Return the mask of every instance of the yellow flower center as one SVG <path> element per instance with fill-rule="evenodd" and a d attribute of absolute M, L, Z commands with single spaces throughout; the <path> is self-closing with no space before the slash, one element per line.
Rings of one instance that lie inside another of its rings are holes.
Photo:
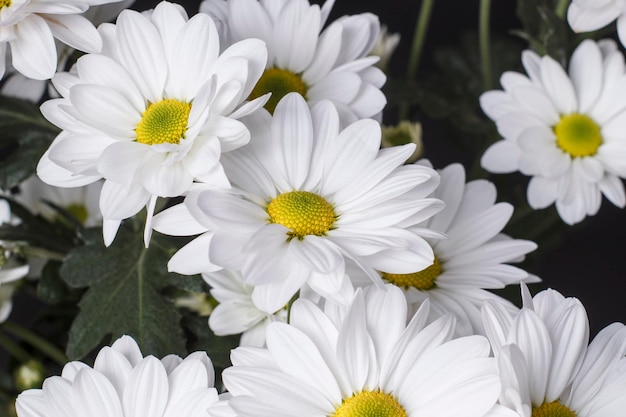
<path fill-rule="evenodd" d="M 191 110 L 191 103 L 188 103 L 174 99 L 164 99 L 156 103 L 150 103 L 143 114 L 141 120 L 137 125 L 135 129 L 137 142 L 149 145 L 154 145 L 167 143 L 178 144 L 182 140 L 187 129 L 189 115 Z"/>
<path fill-rule="evenodd" d="M 270 68 L 265 70 L 263 74 L 255 86 L 248 99 L 251 100 L 257 98 L 267 93 L 272 93 L 271 97 L 264 107 L 273 114 L 277 104 L 284 96 L 291 92 L 297 92 L 306 98 L 306 94 L 308 90 L 306 85 L 300 76 L 288 70 L 277 68 Z"/>
<path fill-rule="evenodd" d="M 432 265 L 421 271 L 407 274 L 394 274 L 383 272 L 382 277 L 391 283 L 397 286 L 406 288 L 407 289 L 411 287 L 417 288 L 418 290 L 425 291 L 432 289 L 436 286 L 436 278 L 441 274 L 442 270 L 441 263 L 436 256 Z"/>
<path fill-rule="evenodd" d="M 395 398 L 389 394 L 379 391 L 363 391 L 343 401 L 341 405 L 335 411 L 334 417 L 407 417 L 407 413 Z"/>
<path fill-rule="evenodd" d="M 288 234 L 291 238 L 296 237 L 300 239 L 307 235 L 314 235 L 321 236 L 333 228 L 333 225 L 337 217 L 334 212 L 332 205 L 319 195 L 305 191 L 293 191 L 281 194 L 268 203 L 267 207 L 267 211 L 270 217 L 270 223 L 278 223 L 292 230 Z"/>
<path fill-rule="evenodd" d="M 71 204 L 66 208 L 68 212 L 72 214 L 81 224 L 85 223 L 88 217 L 88 211 L 86 207 L 84 205 L 75 203 L 77 204 Z"/>
<path fill-rule="evenodd" d="M 567 407 L 558 401 L 542 404 L 538 407 L 534 407 L 532 412 L 531 417 L 577 417 L 575 413 Z"/>
<path fill-rule="evenodd" d="M 0 9 L 11 6 L 12 2 L 11 0 L 0 0 Z"/>
<path fill-rule="evenodd" d="M 600 146 L 603 142 L 599 125 L 592 119 L 586 115 L 574 113 L 562 117 L 558 124 L 554 127 L 554 131 L 557 138 L 557 144 L 561 149 L 569 154 L 574 158 L 579 157 L 591 156 L 595 154 Z"/>

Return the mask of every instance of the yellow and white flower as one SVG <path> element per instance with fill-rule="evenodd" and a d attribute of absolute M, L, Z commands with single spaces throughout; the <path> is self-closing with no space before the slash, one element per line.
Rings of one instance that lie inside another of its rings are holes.
<path fill-rule="evenodd" d="M 179 196 L 188 191 L 194 182 L 203 182 L 225 187 L 229 186 L 220 163 L 220 155 L 248 143 L 249 130 L 237 119 L 264 105 L 265 97 L 243 104 L 265 68 L 266 50 L 262 41 L 254 39 L 244 40 L 219 53 L 219 39 L 214 23 L 208 15 L 200 14 L 188 19 L 183 10 L 168 2 L 161 2 L 149 17 L 128 9 L 119 14 L 116 25 L 104 24 L 99 27 L 104 39 L 103 54 L 91 54 L 80 57 L 73 72 L 57 74 L 52 81 L 62 97 L 42 104 L 42 113 L 62 130 L 39 162 L 38 176 L 49 184 L 61 187 L 82 186 L 105 178 L 100 198 L 105 245 L 111 244 L 122 220 L 134 215 L 146 205 L 148 216 L 145 232 L 146 246 L 150 238 L 150 225 L 157 198 Z"/>
<path fill-rule="evenodd" d="M 585 40 L 576 49 L 571 58 L 568 74 L 552 57 L 539 55 L 529 50 L 523 53 L 522 60 L 528 76 L 513 72 L 505 72 L 500 79 L 505 91 L 495 90 L 484 93 L 480 99 L 481 108 L 496 124 L 503 138 L 489 147 L 481 159 L 482 166 L 490 172 L 503 173 L 518 171 L 532 177 L 527 190 L 528 202 L 532 208 L 539 209 L 555 204 L 560 216 L 566 224 L 574 224 L 598 212 L 603 195 L 617 206 L 624 207 L 626 199 L 621 178 L 626 177 L 626 102 L 622 99 L 626 91 L 624 57 L 614 43 Z"/>
<path fill-rule="evenodd" d="M 209 14 L 219 21 L 222 38 L 226 40 L 225 45 L 251 37 L 262 39 L 267 44 L 269 57 L 265 71 L 252 93 L 251 97 L 257 97 L 272 91 L 272 96 L 265 107 L 272 113 L 281 98 L 291 91 L 302 95 L 311 106 L 323 99 L 330 99 L 337 108 L 344 126 L 359 119 L 379 116 L 387 100 L 380 90 L 386 79 L 384 73 L 373 65 L 380 59 L 369 55 L 377 41 L 380 28 L 378 18 L 370 13 L 341 17 L 323 29 L 335 0 L 328 0 L 322 6 L 310 4 L 308 0 L 278 0 L 271 2 L 252 0 L 204 0 L 199 10 Z"/>

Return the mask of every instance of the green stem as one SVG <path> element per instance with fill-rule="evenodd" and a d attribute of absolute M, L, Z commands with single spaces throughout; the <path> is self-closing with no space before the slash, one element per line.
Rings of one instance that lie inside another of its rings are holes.
<path fill-rule="evenodd" d="M 30 355 L 22 348 L 16 343 L 6 335 L 4 333 L 0 333 L 0 346 L 5 350 L 12 356 L 21 362 L 25 363 L 31 359 Z"/>
<path fill-rule="evenodd" d="M 492 88 L 491 54 L 490 49 L 490 18 L 491 0 L 481 0 L 480 4 L 479 19 L 479 47 L 480 53 L 483 84 L 483 89 L 488 90 Z"/>
<path fill-rule="evenodd" d="M 6 331 L 12 333 L 17 337 L 28 343 L 62 366 L 69 361 L 64 353 L 55 346 L 42 337 L 27 329 L 17 324 L 10 321 L 6 321 L 1 325 Z"/>
<path fill-rule="evenodd" d="M 565 17 L 570 1 L 571 0 L 560 0 L 556 7 L 555 11 L 556 15 L 562 19 Z"/>
<path fill-rule="evenodd" d="M 415 79 L 427 31 L 433 6 L 434 0 L 423 0 L 419 14 L 416 28 L 414 34 L 408 66 L 407 73 L 407 78 L 409 82 Z"/>
<path fill-rule="evenodd" d="M 423 0 L 421 6 L 411 48 L 407 70 L 407 81 L 411 84 L 416 77 L 418 67 L 428 27 L 433 6 L 434 0 Z M 409 113 L 410 105 L 404 100 L 399 107 L 399 122 L 406 119 Z"/>

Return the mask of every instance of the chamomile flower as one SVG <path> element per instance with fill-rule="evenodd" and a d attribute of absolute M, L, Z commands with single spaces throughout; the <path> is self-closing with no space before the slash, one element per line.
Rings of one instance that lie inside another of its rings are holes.
<path fill-rule="evenodd" d="M 626 46 L 626 6 L 622 0 L 572 0 L 568 8 L 567 15 L 568 22 L 572 29 L 577 33 L 594 31 L 600 29 L 616 20 L 617 20 L 617 30 L 619 38 L 622 44 Z"/>
<path fill-rule="evenodd" d="M 205 352 L 195 352 L 183 359 L 175 355 L 169 355 L 160 360 L 152 356 L 143 356 L 136 342 L 129 336 L 123 336 L 110 347 L 104 347 L 97 355 L 93 368 L 81 362 L 69 362 L 63 369 L 61 376 L 51 376 L 44 381 L 42 389 L 33 389 L 22 392 L 15 403 L 19 417 L 62 417 L 77 416 L 112 417 L 133 417 L 144 415 L 155 417 L 207 417 L 207 411 L 218 403 L 218 394 L 214 386 L 214 367 Z"/>
<path fill-rule="evenodd" d="M 499 133 L 505 138 L 490 146 L 481 159 L 482 166 L 490 172 L 503 173 L 518 171 L 532 177 L 526 194 L 531 208 L 540 209 L 555 204 L 560 216 L 567 225 L 579 222 L 586 216 L 597 214 L 603 195 L 617 206 L 624 207 L 626 201 L 621 178 L 626 177 L 626 103 L 622 99 L 626 86 L 625 79 L 624 56 L 613 45 L 585 40 L 574 51 L 569 66 L 569 74 L 550 56 L 540 57 L 532 51 L 525 51 L 521 57 L 528 76 L 512 72 L 505 72 L 500 80 L 505 91 L 488 91 L 480 97 L 481 108 L 496 123 Z"/>
<path fill-rule="evenodd" d="M 348 417 L 369 416 L 395 417 L 432 416 L 459 416 L 478 417 L 486 415 L 494 405 L 500 388 L 494 359 L 489 357 L 490 347 L 485 337 L 472 336 L 451 340 L 454 332 L 454 320 L 448 315 L 427 326 L 428 304 L 423 306 L 407 325 L 407 306 L 402 291 L 392 286 L 381 289 L 372 286 L 363 292 L 359 290 L 340 322 L 334 321 L 309 300 L 299 299 L 293 304 L 290 324 L 270 323 L 267 333 L 267 349 L 238 347 L 231 354 L 233 366 L 223 371 L 223 381 L 232 397 L 228 403 L 241 417 L 299 416 L 303 415 Z"/>
<path fill-rule="evenodd" d="M 373 66 L 380 58 L 366 55 L 371 52 L 378 38 L 380 25 L 377 17 L 369 13 L 341 17 L 323 29 L 335 0 L 328 0 L 322 6 L 312 5 L 306 0 L 278 0 L 270 2 L 254 0 L 204 0 L 199 8 L 201 12 L 208 13 L 220 22 L 221 34 L 228 44 L 250 37 L 260 38 L 267 43 L 269 57 L 265 71 L 251 94 L 252 98 L 271 92 L 272 96 L 265 106 L 272 113 L 280 99 L 290 92 L 296 92 L 302 95 L 311 106 L 323 99 L 329 99 L 335 104 L 345 125 L 360 119 L 379 115 L 387 101 L 380 89 L 386 79 L 384 72 Z"/>
<path fill-rule="evenodd" d="M 428 229 L 446 236 L 444 240 L 437 236 L 426 238 L 434 251 L 435 259 L 433 264 L 424 269 L 407 274 L 394 274 L 380 271 L 384 280 L 403 289 L 413 312 L 426 300 L 430 300 L 432 319 L 445 314 L 453 314 L 457 320 L 457 330 L 460 335 L 483 334 L 480 310 L 485 300 L 491 299 L 504 304 L 511 311 L 518 310 L 513 304 L 487 290 L 500 289 L 512 284 L 518 284 L 522 281 L 538 282 L 536 277 L 517 267 L 509 264 L 519 261 L 522 256 L 536 249 L 537 245 L 527 240 L 513 239 L 501 232 L 514 212 L 509 203 L 496 203 L 496 189 L 493 183 L 485 180 L 476 180 L 466 183 L 464 167 L 459 164 L 451 164 L 439 172 L 442 182 L 432 195 L 445 203 L 445 208 L 431 218 L 414 227 Z M 351 278 L 361 285 L 368 284 L 361 274 L 350 274 Z M 421 160 L 421 164 L 430 165 L 429 161 Z"/>
<path fill-rule="evenodd" d="M 57 50 L 55 44 L 56 39 L 76 49 L 86 52 L 93 53 L 100 52 L 102 45 L 102 40 L 96 29 L 89 20 L 80 14 L 86 11 L 91 6 L 107 3 L 113 3 L 120 0 L 58 0 L 54 1 L 40 0 L 2 0 L 0 4 L 0 79 L 5 74 L 6 62 L 9 45 L 13 68 L 28 78 L 40 80 L 50 79 L 55 73 L 57 66 Z"/>
<path fill-rule="evenodd" d="M 247 284 L 254 286 L 252 300 L 262 310 L 271 314 L 283 307 L 305 284 L 321 295 L 343 303 L 353 294 L 346 282 L 345 259 L 351 259 L 374 281 L 381 282 L 376 269 L 402 274 L 422 269 L 433 262 L 432 249 L 419 234 L 406 229 L 430 217 L 442 207 L 441 201 L 426 197 L 438 185 L 439 176 L 431 168 L 415 165 L 401 166 L 416 148 L 414 144 L 380 150 L 381 129 L 378 123 L 370 119 L 361 120 L 341 130 L 338 113 L 330 101 L 319 103 L 311 112 L 301 95 L 291 93 L 281 100 L 272 118 L 265 110 L 246 119 L 253 136 L 249 145 L 224 156 L 223 167 L 233 186 L 232 190 L 203 190 L 190 192 L 184 203 L 185 208 L 159 214 L 154 229 L 170 234 L 206 232 L 181 249 L 168 263 L 170 270 L 184 274 L 204 272 L 223 268 L 241 272 Z M 185 209 L 193 218 L 191 222 L 182 221 L 181 214 Z"/>
<path fill-rule="evenodd" d="M 240 346 L 264 346 L 267 325 L 275 320 L 285 322 L 287 318 L 287 308 L 282 308 L 272 314 L 262 311 L 253 304 L 252 297 L 253 287 L 246 284 L 240 273 L 225 270 L 203 273 L 202 277 L 207 284 L 211 286 L 210 295 L 219 303 L 213 310 L 209 318 L 209 326 L 214 333 L 219 336 L 241 334 Z"/>
<path fill-rule="evenodd" d="M 195 181 L 226 187 L 230 186 L 219 163 L 221 154 L 243 146 L 249 139 L 248 129 L 237 119 L 263 105 L 265 97 L 243 104 L 265 67 L 266 49 L 261 41 L 250 39 L 234 44 L 219 55 L 219 38 L 213 21 L 205 14 L 199 14 L 188 20 L 183 10 L 168 2 L 161 2 L 149 17 L 128 9 L 119 14 L 116 25 L 102 24 L 99 29 L 105 40 L 102 54 L 91 54 L 80 57 L 73 72 L 57 74 L 52 81 L 62 97 L 42 104 L 42 113 L 53 123 L 63 129 L 39 162 L 37 174 L 46 183 L 61 187 L 83 186 L 104 178 L 100 201 L 105 245 L 111 244 L 122 220 L 133 216 L 146 206 L 148 215 L 145 231 L 145 243 L 149 242 L 151 229 L 150 224 L 158 197 L 175 197 L 187 192 Z"/>
<path fill-rule="evenodd" d="M 566 298 L 556 291 L 551 289 L 540 292 L 534 298 L 523 285 L 523 308 L 516 315 L 489 301 L 483 309 L 483 320 L 497 360 L 502 383 L 500 404 L 516 412 L 519 417 L 593 417 L 622 415 L 626 402 L 626 327 L 620 323 L 614 323 L 603 329 L 588 346 L 589 333 L 587 314 L 580 301 L 574 298 Z"/>

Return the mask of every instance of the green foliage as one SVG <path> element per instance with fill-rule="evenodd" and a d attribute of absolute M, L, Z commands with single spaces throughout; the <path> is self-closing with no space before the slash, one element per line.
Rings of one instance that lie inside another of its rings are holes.
<path fill-rule="evenodd" d="M 72 288 L 89 287 L 79 304 L 80 311 L 70 328 L 67 354 L 72 359 L 83 358 L 109 335 L 114 339 L 126 334 L 133 336 L 145 355 L 151 354 L 160 357 L 170 353 L 185 354 L 185 338 L 180 324 L 181 316 L 172 302 L 162 295 L 167 286 L 178 285 L 179 275 L 168 273 L 166 266 L 167 261 L 175 249 L 165 237 L 155 234 L 148 249 L 144 248 L 142 233 L 130 224 L 124 224 L 120 229 L 113 245 L 107 249 L 103 244 L 100 229 L 86 229 L 85 234 L 85 244 L 71 251 L 60 270 L 61 276 Z M 183 286 L 190 286 L 187 279 Z"/>
<path fill-rule="evenodd" d="M 26 101 L 0 96 L 0 188 L 7 190 L 16 186 L 34 173 L 39 160 L 57 134 L 58 129 L 46 121 L 41 115 L 37 106 Z"/>

